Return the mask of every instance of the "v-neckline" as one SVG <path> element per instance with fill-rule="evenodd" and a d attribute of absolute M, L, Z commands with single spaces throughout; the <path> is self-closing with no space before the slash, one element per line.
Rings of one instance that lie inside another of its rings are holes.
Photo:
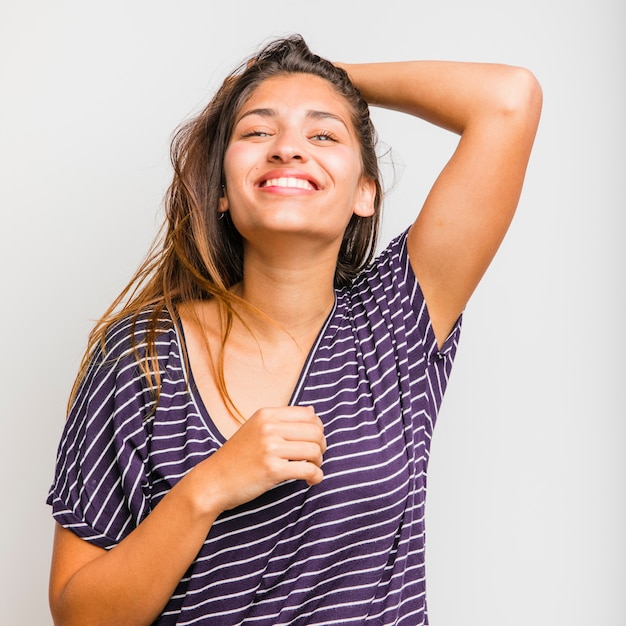
<path fill-rule="evenodd" d="M 184 353 L 188 349 L 181 315 L 177 313 L 177 324 L 175 324 L 175 331 L 178 341 L 178 349 L 183 371 L 188 387 L 191 400 L 207 429 L 222 446 L 228 439 L 214 421 L 203 399 L 195 380 L 190 361 L 184 358 Z M 295 386 L 291 394 L 288 406 L 293 406 L 297 404 L 300 398 L 319 347 L 325 337 L 331 321 L 335 314 L 337 307 L 337 295 L 335 291 L 333 306 L 321 326 L 305 360 L 300 372 Z"/>
<path fill-rule="evenodd" d="M 289 401 L 289 406 L 294 406 L 300 398 L 302 391 L 306 385 L 307 378 L 316 354 L 321 343 L 325 336 L 331 320 L 334 316 L 337 306 L 337 295 L 335 292 L 333 305 L 318 333 L 310 349 L 306 359 L 302 367 Z"/>

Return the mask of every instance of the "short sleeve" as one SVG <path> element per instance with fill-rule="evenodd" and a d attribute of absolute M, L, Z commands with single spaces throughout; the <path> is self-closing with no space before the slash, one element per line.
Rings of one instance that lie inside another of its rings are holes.
<path fill-rule="evenodd" d="M 104 350 L 98 350 L 92 359 L 69 414 L 58 450 L 54 481 L 47 500 L 56 521 L 90 543 L 108 549 L 114 546 L 130 533 L 149 512 L 149 484 L 146 471 L 149 441 L 148 423 L 153 402 L 152 393 L 130 347 L 127 324 L 116 328 L 110 333 Z"/>
<path fill-rule="evenodd" d="M 424 353 L 429 363 L 437 363 L 443 361 L 452 362 L 457 350 L 462 324 L 462 314 L 457 320 L 442 346 L 438 346 L 427 305 L 420 285 L 413 271 L 408 252 L 408 229 L 392 240 L 378 258 L 369 272 L 369 282 L 380 281 L 380 286 L 372 287 L 373 292 L 376 288 L 385 292 L 391 308 L 395 308 L 403 313 L 394 317 L 392 326 L 396 326 L 401 319 L 405 327 L 407 341 L 423 345 Z M 397 299 L 396 304 L 391 299 Z"/>

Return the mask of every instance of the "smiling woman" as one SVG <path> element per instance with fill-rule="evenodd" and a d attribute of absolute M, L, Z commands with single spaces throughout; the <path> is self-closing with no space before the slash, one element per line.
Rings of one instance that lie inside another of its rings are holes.
<path fill-rule="evenodd" d="M 220 205 L 221 212 L 228 211 L 238 232 L 242 235 L 246 255 L 255 247 L 291 259 L 297 267 L 303 262 L 309 265 L 319 262 L 319 245 L 329 244 L 330 258 L 336 259 L 348 224 L 353 216 L 370 217 L 374 214 L 375 182 L 363 174 L 359 142 L 353 129 L 349 105 L 327 80 L 308 74 L 289 74 L 268 79 L 255 90 L 243 107 L 235 125 L 224 159 L 225 192 Z M 299 231 L 304 237 L 294 237 Z M 314 257 L 307 262 L 306 255 Z"/>
<path fill-rule="evenodd" d="M 505 233 L 516 206 L 539 117 L 542 93 L 529 71 L 505 66 L 414 61 L 341 67 L 315 56 L 298 36 L 271 43 L 229 77 L 204 111 L 180 130 L 173 144 L 174 179 L 166 198 L 167 220 L 163 235 L 136 276 L 96 326 L 75 386 L 49 498 L 57 522 L 50 582 L 50 608 L 57 624 L 383 624 L 427 624 L 424 564 L 424 507 L 429 443 L 457 347 L 461 312 Z M 368 102 L 421 117 L 461 135 L 459 146 L 433 188 L 409 232 L 400 233 L 373 262 L 382 195 Z"/>

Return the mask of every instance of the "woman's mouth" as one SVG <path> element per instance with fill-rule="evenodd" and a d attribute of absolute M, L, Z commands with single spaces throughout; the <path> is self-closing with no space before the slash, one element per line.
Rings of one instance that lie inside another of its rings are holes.
<path fill-rule="evenodd" d="M 274 178 L 270 178 L 260 182 L 259 187 L 264 188 L 268 188 L 272 187 L 276 188 L 297 189 L 301 189 L 311 191 L 317 190 L 317 186 L 311 181 L 306 179 L 293 177 L 278 177 Z"/>

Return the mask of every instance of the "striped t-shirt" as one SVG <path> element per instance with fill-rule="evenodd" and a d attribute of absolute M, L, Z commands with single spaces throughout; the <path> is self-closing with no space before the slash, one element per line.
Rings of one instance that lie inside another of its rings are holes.
<path fill-rule="evenodd" d="M 438 349 L 424 300 L 409 263 L 404 232 L 347 289 L 337 290 L 334 306 L 311 350 L 290 403 L 313 406 L 324 424 L 327 447 L 323 462 L 324 480 L 311 488 L 301 481 L 287 481 L 247 504 L 223 513 L 213 525 L 201 549 L 156 624 L 268 625 L 397 624 L 416 626 L 428 623 L 425 596 L 424 508 L 427 464 L 433 427 L 450 372 L 460 329 L 459 321 L 442 348 Z M 55 520 L 89 542 L 110 549 L 129 534 L 184 474 L 225 442 L 208 415 L 181 354 L 181 338 L 170 318 L 163 318 L 157 342 L 162 387 L 158 405 L 130 350 L 131 321 L 119 322 L 107 336 L 106 356 L 96 355 L 86 375 L 68 419 L 58 453 L 56 475 L 49 497 Z M 146 314 L 134 328 L 135 340 L 140 343 L 145 335 Z"/>

